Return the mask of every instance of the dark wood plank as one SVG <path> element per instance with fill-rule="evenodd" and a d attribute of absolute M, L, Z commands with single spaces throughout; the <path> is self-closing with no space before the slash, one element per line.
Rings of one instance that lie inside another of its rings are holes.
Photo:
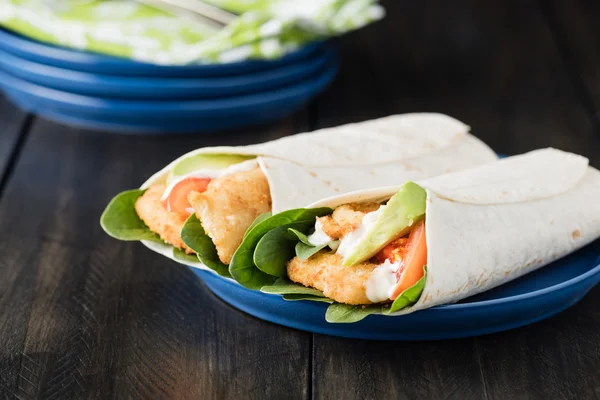
<path fill-rule="evenodd" d="M 180 136 L 159 138 L 109 135 L 66 127 L 37 119 L 0 204 L 0 398 L 150 398 L 213 399 L 232 398 L 306 398 L 309 379 L 310 335 L 257 320 L 229 307 L 209 292 L 191 271 L 149 251 L 140 244 L 118 242 L 104 234 L 98 224 L 100 214 L 111 197 L 119 191 L 137 186 L 151 174 L 182 153 L 206 145 L 257 142 L 305 129 L 305 113 L 272 127 L 219 136 Z"/>
<path fill-rule="evenodd" d="M 576 90 L 541 10 L 535 1 L 496 2 L 483 5 L 474 1 L 464 0 L 450 4 L 440 1 L 415 3 L 386 1 L 388 15 L 384 21 L 348 35 L 340 41 L 343 57 L 341 72 L 331 89 L 321 96 L 318 109 L 318 126 L 329 126 L 397 113 L 431 111 L 447 113 L 471 125 L 473 133 L 482 138 L 500 153 L 518 153 L 542 146 L 552 146 L 589 156 L 595 166 L 600 165 L 600 156 L 596 150 L 600 141 L 593 129 L 593 123 Z"/>
<path fill-rule="evenodd" d="M 11 161 L 11 158 L 18 148 L 19 138 L 26 128 L 27 113 L 21 111 L 11 104 L 5 96 L 0 91 L 0 194 L 3 181 L 7 180 L 4 176 L 8 165 Z"/>
<path fill-rule="evenodd" d="M 15 247 L 15 242 L 10 240 L 1 240 L 0 245 L 0 279 L 3 283 L 3 287 L 11 290 L 0 290 L 0 310 L 15 310 L 15 313 L 27 314 L 26 301 L 13 301 L 9 299 L 26 299 L 31 295 L 33 286 L 33 279 L 31 275 L 22 274 L 17 270 L 11 268 L 11 264 L 23 262 L 28 256 L 27 251 L 21 251 Z M 10 176 L 9 167 L 18 158 L 19 146 L 26 134 L 27 124 L 27 115 L 16 108 L 0 93 L 0 200 L 2 196 L 3 189 Z M 11 312 L 0 312 L 0 325 L 12 335 L 0 335 L 0 396 L 4 398 L 2 388 L 6 382 L 14 381 L 17 371 L 12 367 L 16 361 L 14 355 L 9 353 L 4 350 L 22 344 L 26 328 L 22 320 L 14 319 Z"/>
<path fill-rule="evenodd" d="M 429 399 L 448 398 L 481 399 L 486 397 L 486 391 L 477 361 L 473 359 L 473 340 L 457 340 L 441 342 L 386 342 L 340 339 L 315 334 L 314 340 L 313 391 L 315 399 L 339 398 L 348 399 Z"/>
<path fill-rule="evenodd" d="M 494 335 L 477 338 L 476 343 L 481 352 L 480 356 L 482 373 L 486 378 L 487 390 L 491 397 L 496 399 L 513 398 L 554 399 L 600 399 L 600 378 L 597 372 L 600 361 L 600 292 L 597 288 L 589 293 L 582 301 L 568 310 L 545 321 L 523 328 Z"/>
<path fill-rule="evenodd" d="M 342 39 L 343 68 L 331 91 L 321 97 L 318 107 L 319 126 L 327 126 L 397 113 L 419 111 L 438 111 L 454 116 L 471 125 L 474 133 L 501 153 L 514 154 L 541 147 L 552 146 L 586 155 L 596 167 L 600 166 L 600 139 L 593 120 L 541 10 L 534 1 L 481 2 L 468 0 L 449 3 L 441 1 L 411 2 L 386 2 L 388 13 L 386 20 Z M 315 398 L 369 399 L 374 398 L 481 398 L 502 399 L 525 398 L 597 398 L 600 379 L 593 365 L 600 365 L 600 348 L 597 343 L 600 329 L 600 289 L 596 288 L 579 304 L 555 318 L 511 332 L 475 339 L 417 343 L 391 343 L 342 340 L 320 335 L 314 335 L 313 392 Z"/>
<path fill-rule="evenodd" d="M 575 79 L 580 82 L 582 95 L 589 99 L 590 107 L 598 122 L 600 116 L 597 110 L 600 110 L 600 26 L 598 26 L 598 16 L 600 16 L 600 3 L 593 1 L 560 1 L 552 0 L 544 3 L 547 17 L 562 51 L 565 60 L 571 68 Z"/>

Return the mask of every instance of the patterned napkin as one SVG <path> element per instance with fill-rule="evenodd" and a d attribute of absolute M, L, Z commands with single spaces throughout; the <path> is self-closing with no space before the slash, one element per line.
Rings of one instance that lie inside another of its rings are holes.
<path fill-rule="evenodd" d="M 132 0 L 0 0 L 0 26 L 38 40 L 59 45 L 130 58 L 140 61 L 170 65 L 194 63 L 223 63 L 255 58 L 269 59 L 276 58 L 309 42 L 341 34 L 364 26 L 383 17 L 385 10 L 374 0 L 209 0 L 212 4 L 240 15 L 223 29 L 188 18 L 182 18 Z"/>

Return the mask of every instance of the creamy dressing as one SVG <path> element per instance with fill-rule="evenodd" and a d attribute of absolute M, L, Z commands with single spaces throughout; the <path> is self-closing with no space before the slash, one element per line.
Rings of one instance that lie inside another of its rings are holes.
<path fill-rule="evenodd" d="M 361 242 L 363 238 L 367 235 L 371 228 L 378 219 L 386 206 L 382 205 L 378 210 L 365 214 L 359 227 L 348 234 L 342 238 L 339 246 L 336 253 L 345 258 L 350 249 L 351 249 Z"/>
<path fill-rule="evenodd" d="M 320 220 L 317 219 L 315 226 L 315 232 L 308 236 L 309 243 L 316 247 L 329 243 L 334 240 L 323 231 L 323 226 Z"/>
<path fill-rule="evenodd" d="M 235 164 L 223 169 L 200 169 L 179 177 L 169 184 L 161 198 L 162 201 L 166 200 L 175 186 L 183 180 L 191 177 L 204 178 L 209 178 L 214 179 L 240 172 L 250 171 L 258 166 L 258 162 L 256 159 L 252 159 Z"/>
<path fill-rule="evenodd" d="M 334 250 L 334 251 L 338 249 L 341 241 L 337 240 L 329 243 L 329 245 L 330 249 Z"/>
<path fill-rule="evenodd" d="M 382 302 L 390 299 L 393 290 L 397 282 L 397 278 L 396 274 L 403 262 L 402 261 L 393 263 L 386 259 L 384 263 L 376 267 L 373 271 L 365 284 L 366 294 L 367 297 L 371 302 L 376 303 Z"/>

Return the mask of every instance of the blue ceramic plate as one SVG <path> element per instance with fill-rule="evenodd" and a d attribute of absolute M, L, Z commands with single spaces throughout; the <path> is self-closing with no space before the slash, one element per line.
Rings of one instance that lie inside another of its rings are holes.
<path fill-rule="evenodd" d="M 323 70 L 308 79 L 285 88 L 251 95 L 213 100 L 181 101 L 141 101 L 119 100 L 89 97 L 50 89 L 29 83 L 0 72 L 0 85 L 9 97 L 24 109 L 63 122 L 70 122 L 90 128 L 128 132 L 134 131 L 142 133 L 189 132 L 211 132 L 253 125 L 281 118 L 295 111 L 329 84 L 337 72 L 337 61 L 325 66 Z"/>
<path fill-rule="evenodd" d="M 524 326 L 549 317 L 575 304 L 593 287 L 600 282 L 600 239 L 584 248 L 564 258 L 516 280 L 481 294 L 466 299 L 456 304 L 439 306 L 398 317 L 371 315 L 359 322 L 350 324 L 331 324 L 324 321 L 327 304 L 307 301 L 285 301 L 280 297 L 246 289 L 231 281 L 221 278 L 210 272 L 191 268 L 217 296 L 233 306 L 256 317 L 278 324 L 315 333 L 352 338 L 383 340 L 438 340 L 483 335 Z"/>
<path fill-rule="evenodd" d="M 165 66 L 132 61 L 128 59 L 75 50 L 51 45 L 36 41 L 0 28 L 0 49 L 31 61 L 52 66 L 86 72 L 106 74 L 151 77 L 167 76 L 172 77 L 206 77 L 239 75 L 276 68 L 310 58 L 322 47 L 322 43 L 310 44 L 277 60 L 260 60 L 218 64 L 175 66 Z"/>
<path fill-rule="evenodd" d="M 336 55 L 332 47 L 328 46 L 323 50 L 318 51 L 312 58 L 266 71 L 261 71 L 250 74 L 230 77 L 202 78 L 145 78 L 96 74 L 55 67 L 29 61 L 0 50 L 0 69 L 17 78 L 46 87 L 76 94 L 115 98 L 144 99 L 194 99 L 223 97 L 261 92 L 299 82 L 316 73 L 333 60 Z"/>
<path fill-rule="evenodd" d="M 177 133 L 208 133 L 256 126 L 287 117 L 303 105 L 302 104 L 288 103 L 287 107 L 265 114 L 257 113 L 245 115 L 241 117 L 233 115 L 233 118 L 224 120 L 222 119 L 204 119 L 200 121 L 173 121 L 162 123 L 127 123 L 111 121 L 110 120 L 102 121 L 92 118 L 76 117 L 47 110 L 40 115 L 57 122 L 72 126 L 99 131 L 114 132 L 138 135 Z M 21 106 L 19 99 L 10 98 L 17 104 Z"/>

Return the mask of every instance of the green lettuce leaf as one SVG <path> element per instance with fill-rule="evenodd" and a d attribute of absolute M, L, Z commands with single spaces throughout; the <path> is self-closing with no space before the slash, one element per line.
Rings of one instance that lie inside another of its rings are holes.
<path fill-rule="evenodd" d="M 144 240 L 153 241 L 161 243 L 166 243 L 155 232 L 151 231 L 139 217 L 135 210 L 135 201 L 146 191 L 139 189 L 121 192 L 113 198 L 107 206 L 100 218 L 100 225 L 106 233 L 114 238 L 125 241 Z"/>
<path fill-rule="evenodd" d="M 298 301 L 302 300 L 309 301 L 322 302 L 330 304 L 334 301 L 330 299 L 325 297 L 321 297 L 308 295 L 304 294 L 284 294 L 282 299 L 289 301 Z"/>
<path fill-rule="evenodd" d="M 409 306 L 416 303 L 420 297 L 422 293 L 425 286 L 427 275 L 427 268 L 426 264 L 423 268 L 424 272 L 424 276 L 412 286 L 408 288 L 404 291 L 395 299 L 390 308 L 386 309 L 383 313 L 388 314 L 400 310 Z"/>
<path fill-rule="evenodd" d="M 255 249 L 253 256 L 253 260 L 256 267 L 267 274 L 278 277 L 286 275 L 286 263 L 293 258 L 295 253 L 294 249 L 297 238 L 290 230 L 295 228 L 305 230 L 315 223 L 312 221 L 304 221 L 283 225 L 268 231 L 259 241 Z"/>
<path fill-rule="evenodd" d="M 186 263 L 195 263 L 199 261 L 200 261 L 196 254 L 188 254 L 184 251 L 180 249 L 176 248 L 173 248 L 173 257 L 177 260 Z"/>
<path fill-rule="evenodd" d="M 272 214 L 271 212 L 267 212 L 260 215 L 256 218 L 248 228 L 244 235 L 245 238 L 249 231 L 252 231 L 250 230 L 259 223 L 272 216 Z"/>
<path fill-rule="evenodd" d="M 298 240 L 300 240 L 300 242 L 308 246 L 313 246 L 310 242 L 308 236 L 305 234 L 295 229 L 291 228 L 288 229 L 288 230 L 295 235 Z"/>
<path fill-rule="evenodd" d="M 327 309 L 325 317 L 327 322 L 332 323 L 352 323 L 357 322 L 372 314 L 381 314 L 384 306 L 380 305 L 351 305 L 339 303 L 332 303 Z"/>
<path fill-rule="evenodd" d="M 322 245 L 316 246 L 310 243 L 307 235 L 293 228 L 289 228 L 289 231 L 295 235 L 299 241 L 296 244 L 295 249 L 295 253 L 297 257 L 301 260 L 306 260 L 319 251 L 327 247 L 333 248 L 334 244 L 340 241 L 333 241 L 326 243 Z"/>
<path fill-rule="evenodd" d="M 316 289 L 307 287 L 291 281 L 287 277 L 278 278 L 273 285 L 262 287 L 261 291 L 265 293 L 276 294 L 283 295 L 283 300 L 293 301 L 306 300 L 320 302 L 332 303 L 334 301 L 325 297 L 322 292 Z"/>
<path fill-rule="evenodd" d="M 181 231 L 181 239 L 188 247 L 197 253 L 197 257 L 201 262 L 221 276 L 226 277 L 230 277 L 228 266 L 221 262 L 218 256 L 216 248 L 210 237 L 205 232 L 199 220 L 193 213 L 186 221 Z"/>
<path fill-rule="evenodd" d="M 302 242 L 297 242 L 294 249 L 297 257 L 301 260 L 306 260 L 308 259 L 321 250 L 329 246 L 325 244 L 319 246 L 315 246 L 307 245 Z"/>
<path fill-rule="evenodd" d="M 273 284 L 277 277 L 264 272 L 257 267 L 254 261 L 254 254 L 258 244 L 265 235 L 270 231 L 281 226 L 297 223 L 301 224 L 307 222 L 313 223 L 316 217 L 328 214 L 333 211 L 329 208 L 318 208 L 314 209 L 295 209 L 276 214 L 261 221 L 248 230 L 240 246 L 236 251 L 229 266 L 229 271 L 234 279 L 243 286 L 250 289 L 259 289 L 265 286 Z M 281 269 L 281 265 L 271 264 L 271 260 L 279 260 L 274 255 L 267 252 L 262 245 L 262 249 L 260 255 L 262 267 L 271 272 L 277 273 Z M 262 255 L 265 255 L 265 259 L 270 261 L 262 262 Z M 288 241 L 287 236 L 278 238 Z M 271 240 L 272 236 L 268 243 L 273 243 Z M 288 227 L 296 227 L 292 225 Z"/>
<path fill-rule="evenodd" d="M 293 282 L 286 277 L 282 277 L 278 279 L 271 285 L 261 288 L 261 292 L 273 294 L 278 294 L 285 295 L 289 294 L 300 295 L 307 295 L 319 297 L 324 297 L 323 293 L 316 289 L 304 286 L 300 284 Z"/>

